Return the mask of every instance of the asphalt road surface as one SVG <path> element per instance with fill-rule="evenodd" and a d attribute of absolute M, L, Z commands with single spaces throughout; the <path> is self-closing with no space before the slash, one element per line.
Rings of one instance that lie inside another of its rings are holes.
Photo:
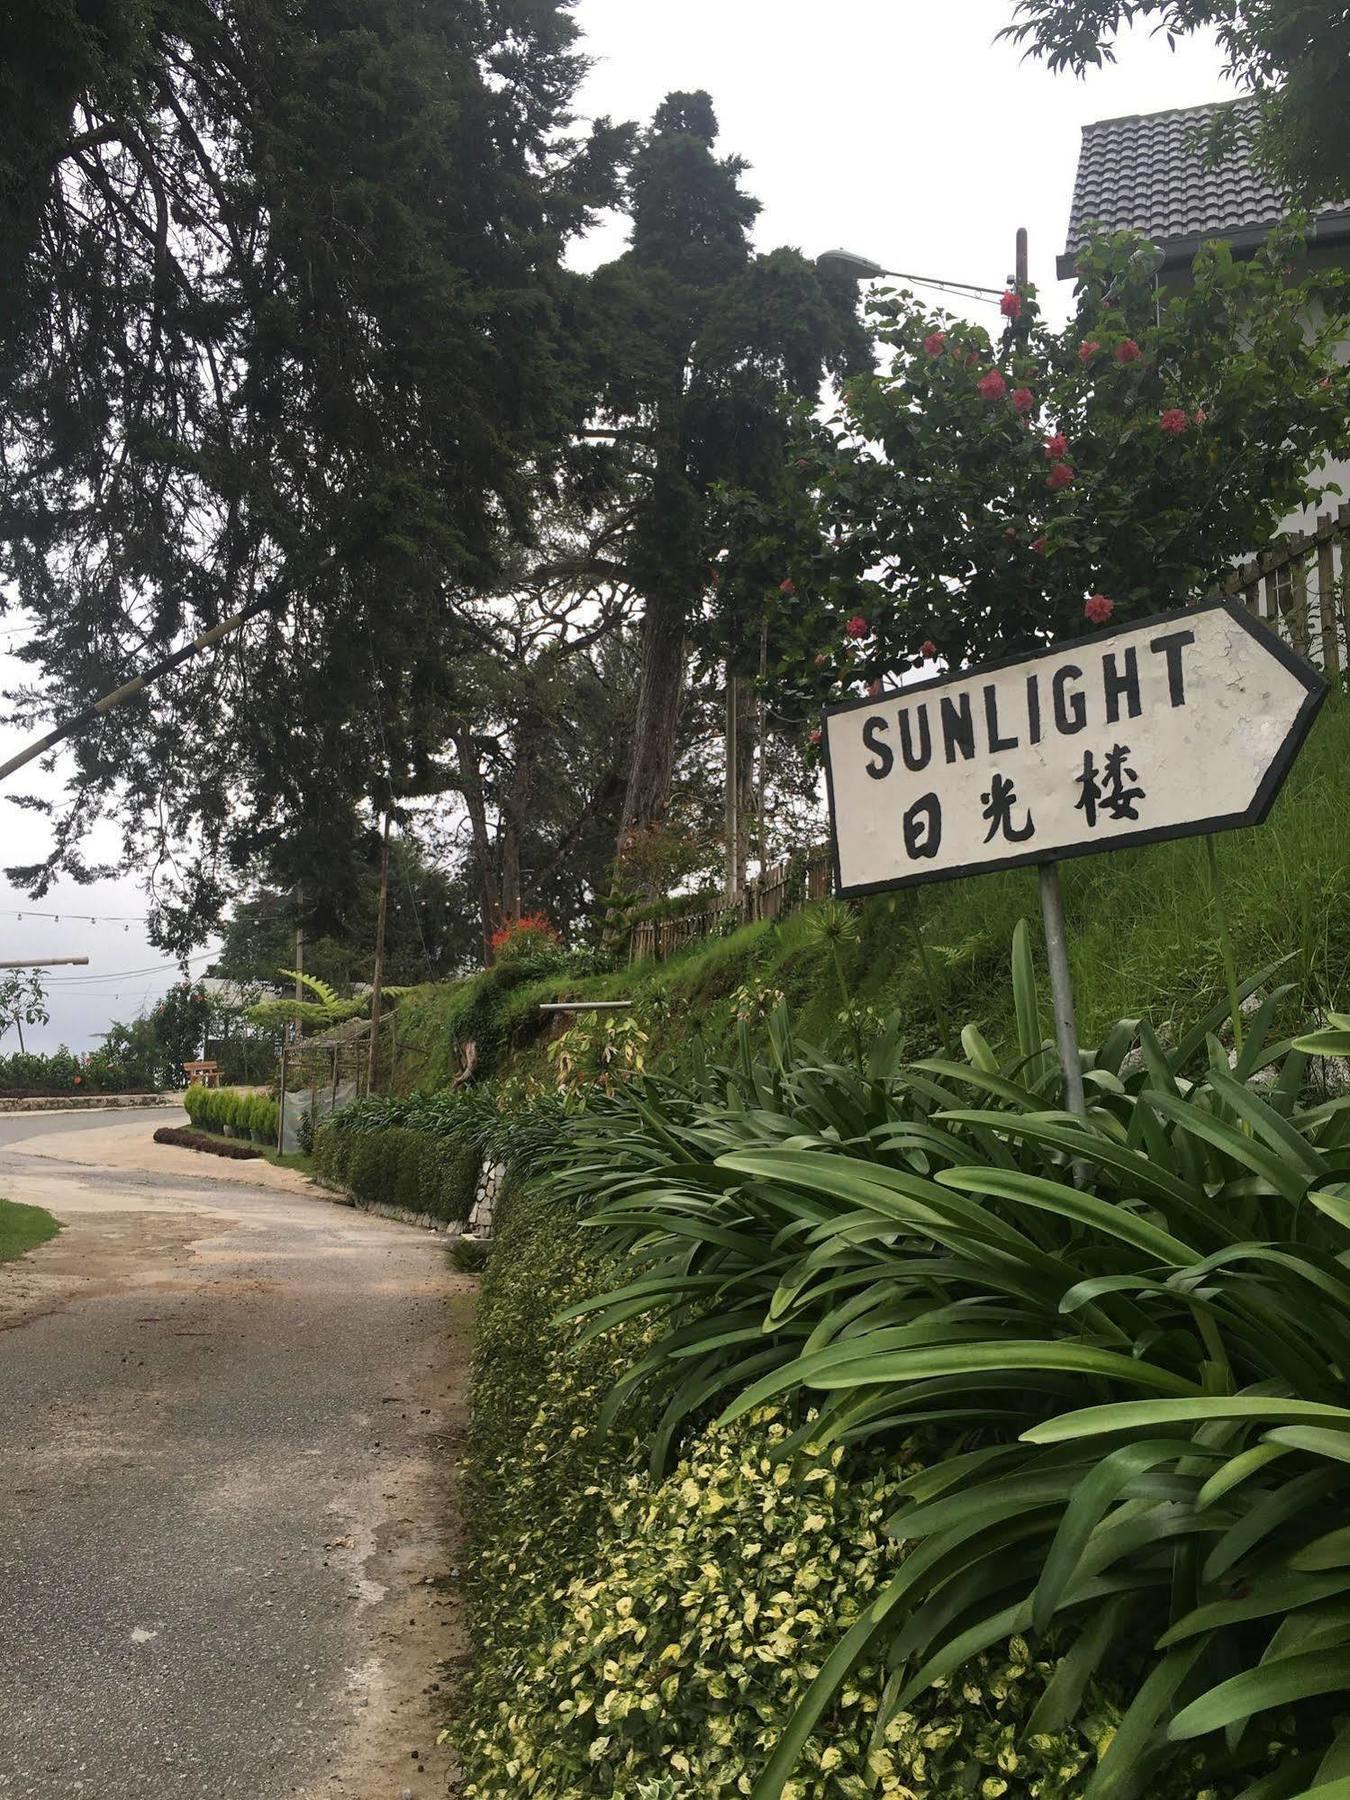
<path fill-rule="evenodd" d="M 441 1239 L 322 1200 L 287 1172 L 152 1145 L 157 1112 L 0 1118 L 0 1194 L 48 1206 L 67 1226 L 60 1237 L 0 1275 L 0 1800 L 279 1799 L 283 1796 L 388 1800 L 445 1793 L 449 1753 L 435 1746 L 447 1667 L 459 1651 L 453 1581 L 454 1444 L 461 1413 L 471 1283 L 451 1272 Z"/>

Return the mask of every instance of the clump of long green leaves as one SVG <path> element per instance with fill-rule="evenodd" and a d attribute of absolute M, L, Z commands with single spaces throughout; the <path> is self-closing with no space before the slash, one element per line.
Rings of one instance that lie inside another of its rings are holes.
<path fill-rule="evenodd" d="M 834 1649 L 754 1787 L 755 1800 L 776 1800 L 810 1731 L 863 1652 L 890 1654 L 894 1709 L 1010 1634 L 1054 1635 L 1061 1669 L 1029 1729 L 1052 1731 L 1073 1718 L 1095 1669 L 1127 1645 L 1145 1668 L 1136 1696 L 1086 1790 L 1087 1800 L 1141 1796 L 1167 1759 L 1203 1739 L 1210 1778 L 1249 1800 L 1350 1796 L 1350 1731 L 1335 1698 L 1350 1689 L 1350 1101 L 1306 1099 L 1307 1054 L 1271 1034 L 1290 993 L 1265 969 L 1243 986 L 1242 999 L 1262 993 L 1234 1060 L 1217 1039 L 1226 1007 L 1167 1049 L 1143 1021 L 1123 1020 L 1086 1059 L 1087 1118 L 1063 1111 L 1060 1072 L 1042 1032 L 1027 931 L 1018 929 L 1012 961 L 1020 1051 L 1002 1067 L 973 1027 L 961 1035 L 967 1059 L 900 1063 L 892 1030 L 848 1066 L 796 1042 L 781 1010 L 760 1057 L 744 1032 L 737 1067 L 699 1070 L 688 1083 L 641 1082 L 572 1121 L 552 1178 L 562 1192 L 602 1198 L 594 1222 L 626 1256 L 631 1280 L 577 1309 L 594 1333 L 647 1314 L 658 1338 L 608 1398 L 610 1417 L 654 1374 L 679 1376 L 650 1452 L 661 1467 L 685 1423 L 720 1407 L 729 1421 L 770 1399 L 819 1412 L 809 1437 L 884 1457 L 900 1441 L 921 1442 L 928 1460 L 888 1527 L 910 1550 L 896 1578 Z M 1277 1725 L 1299 1748 L 1267 1775 Z"/>

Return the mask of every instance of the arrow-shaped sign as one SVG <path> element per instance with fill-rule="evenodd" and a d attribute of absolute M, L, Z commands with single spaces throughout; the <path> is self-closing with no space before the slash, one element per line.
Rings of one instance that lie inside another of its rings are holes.
<path fill-rule="evenodd" d="M 1236 602 L 1221 600 L 1112 629 L 1038 653 L 826 709 L 824 731 L 838 892 L 858 894 L 1258 823 L 1272 804 L 1327 690 L 1322 677 Z"/>

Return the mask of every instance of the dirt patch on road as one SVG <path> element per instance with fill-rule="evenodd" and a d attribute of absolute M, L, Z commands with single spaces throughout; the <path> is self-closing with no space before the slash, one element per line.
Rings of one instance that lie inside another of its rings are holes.
<path fill-rule="evenodd" d="M 73 1212 L 61 1197 L 35 1185 L 24 1187 L 25 1200 L 50 1207 L 63 1225 L 57 1237 L 17 1261 L 5 1265 L 0 1277 L 0 1331 L 59 1309 L 80 1297 L 93 1297 L 145 1279 L 146 1269 L 187 1268 L 194 1240 L 229 1229 L 230 1220 L 201 1211 L 179 1216 L 161 1211 Z"/>

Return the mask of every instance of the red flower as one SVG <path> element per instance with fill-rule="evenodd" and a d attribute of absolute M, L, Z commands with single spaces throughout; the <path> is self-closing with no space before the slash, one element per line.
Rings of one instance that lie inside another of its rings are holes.
<path fill-rule="evenodd" d="M 73 1079 L 75 1085 L 80 1085 L 82 1082 L 82 1077 L 76 1074 Z"/>
<path fill-rule="evenodd" d="M 932 639 L 925 639 L 919 647 L 920 655 L 930 661 L 938 655 L 938 648 Z"/>
<path fill-rule="evenodd" d="M 1165 433 L 1176 436 L 1185 432 L 1189 423 L 1188 414 L 1182 408 L 1169 408 L 1162 413 L 1159 420 L 1160 429 Z"/>
<path fill-rule="evenodd" d="M 936 330 L 926 336 L 923 342 L 923 347 L 926 353 L 931 356 L 937 356 L 942 352 L 946 343 L 946 335 L 944 331 Z"/>
<path fill-rule="evenodd" d="M 1136 362 L 1140 359 L 1142 353 L 1136 341 L 1131 338 L 1126 338 L 1117 347 L 1114 353 L 1117 361 L 1123 364 L 1128 364 Z"/>
<path fill-rule="evenodd" d="M 1012 392 L 1012 404 L 1019 413 L 1024 414 L 1030 411 L 1034 404 L 1034 397 L 1032 391 L 1026 387 L 1019 387 Z"/>
<path fill-rule="evenodd" d="M 845 629 L 847 637 L 856 639 L 867 636 L 870 628 L 867 620 L 862 615 L 854 615 L 847 622 Z"/>
<path fill-rule="evenodd" d="M 822 740 L 822 732 L 820 728 L 814 728 L 810 734 L 810 742 L 812 746 L 819 746 Z"/>
<path fill-rule="evenodd" d="M 1020 294 L 1010 289 L 1004 292 L 1000 301 L 1000 308 L 1004 317 L 1014 320 L 1019 317 L 1023 309 L 1023 302 Z"/>
<path fill-rule="evenodd" d="M 1069 485 L 1074 479 L 1074 472 L 1066 462 L 1055 462 L 1051 468 L 1046 482 L 1049 488 L 1056 491 Z"/>
<path fill-rule="evenodd" d="M 1061 461 L 1065 456 L 1068 449 L 1068 441 L 1066 435 L 1058 432 L 1045 440 L 1044 449 L 1045 456 L 1052 461 Z"/>
<path fill-rule="evenodd" d="M 1031 541 L 1030 548 L 1034 553 L 1041 555 L 1045 555 L 1048 545 L 1048 540 L 1046 536 L 1042 535 Z"/>
<path fill-rule="evenodd" d="M 795 592 L 795 585 L 790 578 L 785 578 L 779 585 L 779 593 L 785 596 L 792 596 Z"/>
<path fill-rule="evenodd" d="M 1002 374 L 997 370 L 990 370 L 977 384 L 977 389 L 984 399 L 991 402 L 1001 399 L 1007 391 L 1007 384 Z"/>
<path fill-rule="evenodd" d="M 1095 355 L 1100 348 L 1099 342 L 1092 340 L 1086 340 L 1080 345 L 1078 353 L 1080 361 L 1086 363 Z"/>
<path fill-rule="evenodd" d="M 1106 595 L 1098 593 L 1090 596 L 1085 603 L 1084 614 L 1091 623 L 1098 625 L 1106 624 L 1112 616 L 1114 609 L 1114 602 Z"/>

